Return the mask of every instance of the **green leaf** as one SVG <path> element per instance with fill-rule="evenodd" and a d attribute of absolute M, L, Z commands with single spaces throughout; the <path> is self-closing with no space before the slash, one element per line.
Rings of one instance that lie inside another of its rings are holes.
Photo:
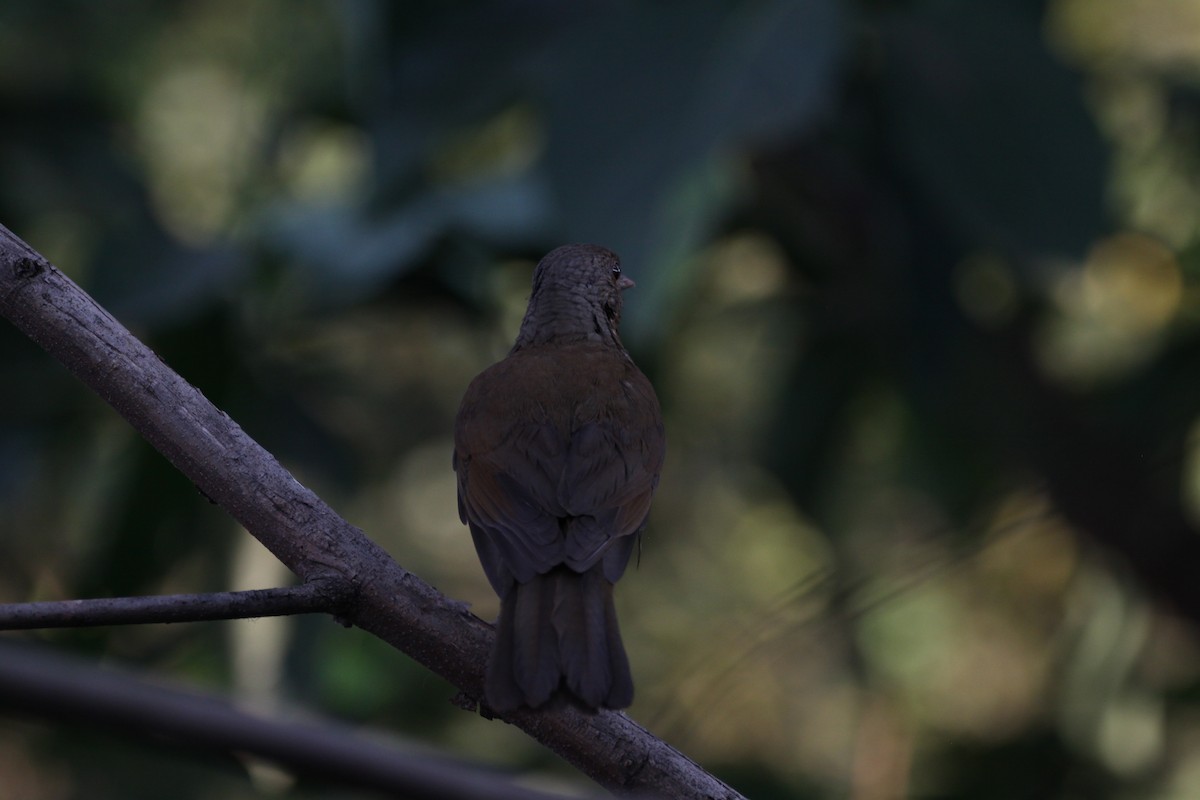
<path fill-rule="evenodd" d="M 1078 255 L 1104 227 L 1105 148 L 1085 107 L 1081 80 L 1051 55 L 1041 37 L 1039 17 L 1016 3 L 990 2 L 950 3 L 886 18 L 881 30 L 884 47 L 883 89 L 897 157 L 935 213 L 968 240 L 1024 258 Z"/>

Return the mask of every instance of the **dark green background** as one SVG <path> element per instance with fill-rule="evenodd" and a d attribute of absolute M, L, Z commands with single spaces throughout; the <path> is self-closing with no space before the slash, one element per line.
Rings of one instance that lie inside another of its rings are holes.
<path fill-rule="evenodd" d="M 456 515 L 449 459 L 452 416 L 469 377 L 504 353 L 516 331 L 535 259 L 563 241 L 599 242 L 617 251 L 638 286 L 627 295 L 626 343 L 658 389 L 668 421 L 669 457 L 640 560 L 617 592 L 639 694 L 630 714 L 753 798 L 1108 798 L 1200 796 L 1200 585 L 1199 486 L 1192 433 L 1200 405 L 1198 305 L 1200 6 L 1089 0 L 390 3 L 262 0 L 27 2 L 0 5 L 0 220 L 66 271 L 326 500 L 420 575 L 489 618 L 496 607 Z M 289 580 L 265 552 L 38 348 L 0 326 L 0 601 L 267 587 Z M 379 642 L 321 618 L 28 634 L 93 662 L 116 663 L 259 701 L 313 709 L 512 769 L 572 774 L 519 733 L 452 708 L 452 689 Z M 0 782 L 22 798 L 267 797 L 237 763 L 29 719 L 0 716 Z M 295 797 L 345 796 L 332 788 L 300 783 Z"/>

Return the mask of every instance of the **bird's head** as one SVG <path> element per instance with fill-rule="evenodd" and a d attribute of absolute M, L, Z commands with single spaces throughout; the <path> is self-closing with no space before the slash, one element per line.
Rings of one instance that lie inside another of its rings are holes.
<path fill-rule="evenodd" d="M 605 247 L 585 244 L 569 244 L 557 248 L 546 255 L 535 268 L 529 305 L 515 347 L 536 343 L 595 340 L 620 346 L 619 329 L 623 290 L 635 286 L 634 282 L 623 274 L 619 258 Z"/>

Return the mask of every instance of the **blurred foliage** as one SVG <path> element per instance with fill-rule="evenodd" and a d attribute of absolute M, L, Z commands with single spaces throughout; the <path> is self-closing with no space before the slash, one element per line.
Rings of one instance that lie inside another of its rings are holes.
<path fill-rule="evenodd" d="M 1200 406 L 1200 147 L 1200 3 L 1195 0 L 713 0 L 700 3 L 488 2 L 50 0 L 0 4 L 0 220 L 66 271 L 326 499 L 411 569 L 489 618 L 497 607 L 456 515 L 449 458 L 452 417 L 469 378 L 507 350 L 520 320 L 533 261 L 562 241 L 594 241 L 615 248 L 639 286 L 628 297 L 627 343 L 658 388 L 668 417 L 669 459 L 640 561 L 617 593 L 639 692 L 631 715 L 754 797 L 1176 798 L 1200 796 L 1200 604 L 1194 579 L 1200 467 L 1192 436 Z M 262 587 L 289 579 L 277 563 L 35 346 L 5 327 L 0 341 L 0 600 Z M 570 775 L 522 734 L 453 709 L 450 688 L 378 641 L 318 618 L 38 634 L 54 646 L 170 674 L 262 703 L 303 705 L 509 767 Z M 239 767 L 28 721 L 0 723 L 0 783 L 28 798 L 257 796 L 279 785 L 238 780 Z M 334 796 L 328 788 L 298 785 L 294 796 Z"/>

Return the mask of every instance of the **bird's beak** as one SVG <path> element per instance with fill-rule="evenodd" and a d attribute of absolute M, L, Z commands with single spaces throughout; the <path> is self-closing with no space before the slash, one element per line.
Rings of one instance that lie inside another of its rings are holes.
<path fill-rule="evenodd" d="M 624 290 L 629 288 L 633 288 L 636 284 L 633 280 L 623 275 L 617 280 L 617 288 L 620 290 Z"/>

